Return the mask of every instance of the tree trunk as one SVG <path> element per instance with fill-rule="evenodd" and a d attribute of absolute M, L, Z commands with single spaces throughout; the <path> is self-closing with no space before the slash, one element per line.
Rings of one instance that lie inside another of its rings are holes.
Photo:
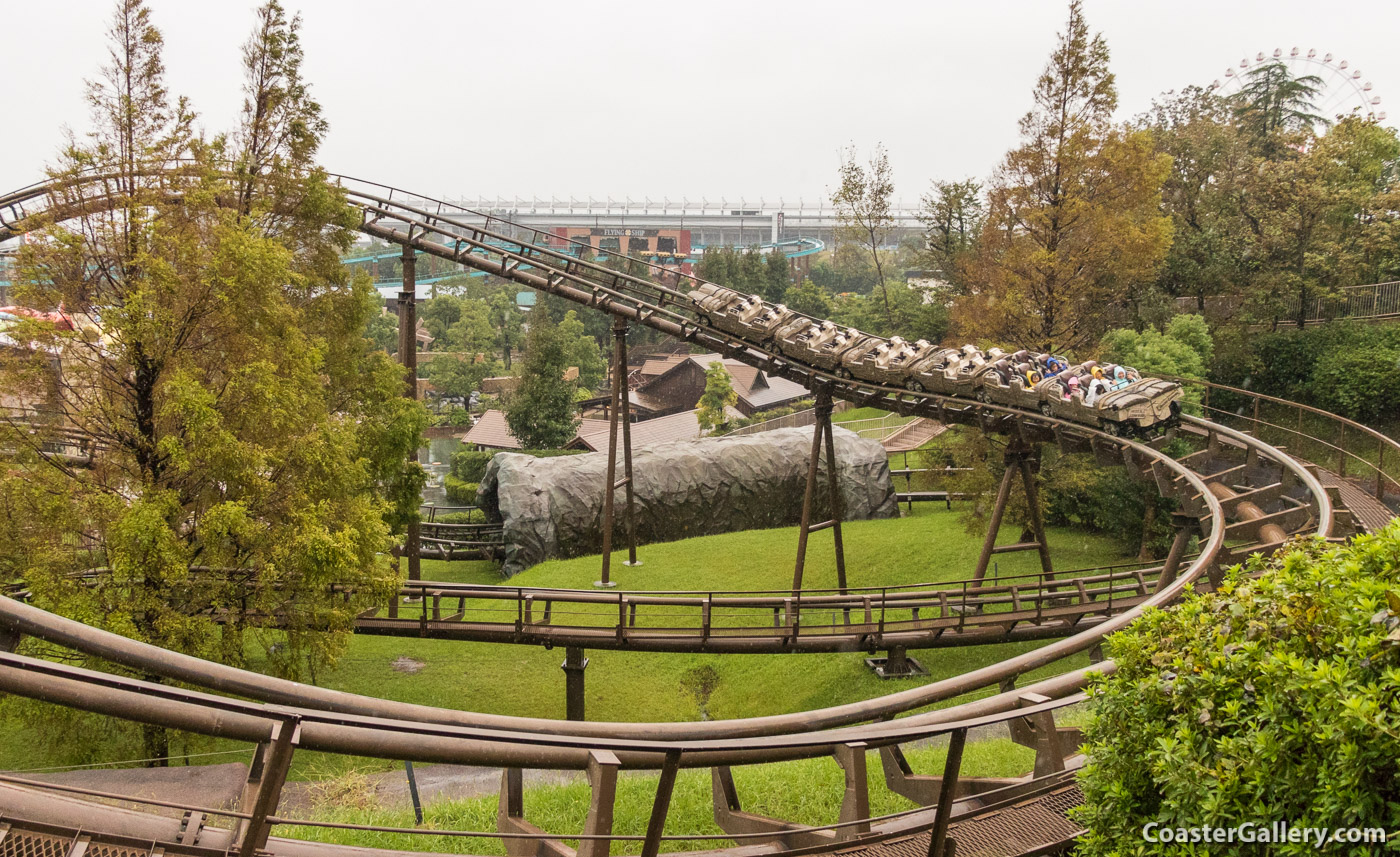
<path fill-rule="evenodd" d="M 1157 509 L 1153 497 L 1147 497 L 1145 505 L 1145 512 L 1140 539 L 1139 560 L 1144 561 L 1152 559 L 1152 553 L 1150 545 L 1151 532 L 1157 518 Z"/>

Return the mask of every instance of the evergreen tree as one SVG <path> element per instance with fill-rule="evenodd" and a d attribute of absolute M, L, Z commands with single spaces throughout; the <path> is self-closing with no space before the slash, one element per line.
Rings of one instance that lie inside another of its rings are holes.
<path fill-rule="evenodd" d="M 717 361 L 709 364 L 705 372 L 706 381 L 704 391 L 698 403 L 697 419 L 703 431 L 709 431 L 729 421 L 725 410 L 734 406 L 738 400 L 737 393 L 733 390 L 730 376 L 722 363 Z"/>
<path fill-rule="evenodd" d="M 1322 94 L 1324 83 L 1317 75 L 1304 75 L 1294 78 L 1285 62 L 1272 62 L 1247 71 L 1243 88 L 1233 97 L 1235 117 L 1256 142 L 1270 151 L 1278 151 L 1278 135 L 1330 125 L 1330 121 L 1314 112 L 1319 109 L 1316 100 Z"/>
<path fill-rule="evenodd" d="M 544 313 L 532 317 L 526 340 L 526 349 L 519 386 L 508 398 L 505 404 L 505 417 L 511 433 L 526 449 L 560 449 L 574 438 L 580 422 L 575 405 L 575 393 L 579 388 L 577 380 L 565 380 L 566 369 L 570 366 L 567 344 L 558 327 Z"/>

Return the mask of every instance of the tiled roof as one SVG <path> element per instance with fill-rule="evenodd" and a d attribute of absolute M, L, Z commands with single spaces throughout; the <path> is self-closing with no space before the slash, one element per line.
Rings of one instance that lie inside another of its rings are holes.
<path fill-rule="evenodd" d="M 699 426 L 695 410 L 659 418 L 632 423 L 631 434 L 633 448 L 665 441 L 691 439 L 699 436 Z M 478 418 L 476 422 L 462 438 L 463 442 L 494 449 L 521 449 L 523 445 L 510 433 L 503 411 L 488 410 Z M 582 419 L 574 442 L 596 451 L 607 449 L 609 421 L 600 419 Z"/>
<path fill-rule="evenodd" d="M 640 371 L 642 377 L 654 377 L 663 374 L 688 359 L 691 355 L 685 354 L 676 354 L 661 358 L 655 357 L 646 359 Z"/>
<path fill-rule="evenodd" d="M 654 419 L 631 423 L 631 440 L 633 448 L 669 441 L 699 438 L 700 432 L 696 411 L 692 410 Z M 593 451 L 605 451 L 608 446 L 608 422 L 601 420 L 585 420 L 578 433 L 578 441 Z"/>
<path fill-rule="evenodd" d="M 808 396 L 810 392 L 801 385 L 783 378 L 768 375 L 753 367 L 736 360 L 723 358 L 718 354 L 688 355 L 690 359 L 702 368 L 707 368 L 713 362 L 721 362 L 730 374 L 735 392 L 751 409 L 757 410 L 782 404 Z"/>
<path fill-rule="evenodd" d="M 503 412 L 498 410 L 488 410 L 478 418 L 474 424 L 462 438 L 463 442 L 475 444 L 484 447 L 504 449 L 519 449 L 523 447 L 510 433 Z"/>
<path fill-rule="evenodd" d="M 510 433 L 503 411 L 489 410 L 481 415 L 462 438 L 463 442 L 475 444 L 479 446 L 498 449 L 522 449 L 522 444 Z M 583 419 L 578 429 L 579 433 L 602 431 L 606 433 L 608 423 L 604 420 L 592 419 Z"/>

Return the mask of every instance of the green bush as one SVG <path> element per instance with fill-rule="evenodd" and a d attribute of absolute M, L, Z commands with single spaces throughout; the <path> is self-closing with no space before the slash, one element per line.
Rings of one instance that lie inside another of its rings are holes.
<path fill-rule="evenodd" d="M 1252 558 L 1243 569 L 1235 568 L 1218 594 L 1190 594 L 1171 611 L 1153 610 L 1107 642 L 1117 672 L 1094 682 L 1086 741 L 1088 763 L 1080 778 L 1086 804 L 1075 815 L 1088 829 L 1076 852 L 1081 857 L 1112 855 L 1197 855 L 1312 854 L 1313 845 L 1172 844 L 1144 842 L 1141 831 L 1149 822 L 1172 828 L 1288 822 L 1298 827 L 1400 828 L 1400 537 L 1399 522 L 1378 535 L 1362 537 L 1343 547 L 1302 540 L 1273 559 Z M 1342 846 L 1335 853 L 1378 854 L 1380 846 Z"/>
<path fill-rule="evenodd" d="M 480 482 L 492 457 L 503 450 L 485 450 L 466 447 L 452 454 L 450 462 L 450 476 L 461 482 L 476 483 Z M 505 450 L 514 454 L 522 454 L 540 458 L 581 454 L 582 450 L 547 449 L 549 450 Z"/>
<path fill-rule="evenodd" d="M 1375 325 L 1338 321 L 1301 331 L 1291 330 L 1252 335 L 1240 341 L 1213 366 L 1212 379 L 1273 396 L 1324 408 L 1357 420 L 1388 421 L 1400 416 L 1400 365 L 1400 326 Z"/>
<path fill-rule="evenodd" d="M 471 448 L 465 448 L 452 454 L 450 461 L 450 475 L 461 481 L 474 483 L 479 482 L 485 472 L 486 468 L 496 451 Z"/>
<path fill-rule="evenodd" d="M 1375 421 L 1391 416 L 1400 400 L 1400 349 L 1382 345 L 1336 351 L 1323 357 L 1313 370 L 1308 387 L 1312 399 L 1321 407 L 1352 419 Z"/>
<path fill-rule="evenodd" d="M 450 473 L 444 477 L 444 488 L 447 499 L 452 505 L 476 506 L 477 498 L 478 483 L 463 481 Z"/>

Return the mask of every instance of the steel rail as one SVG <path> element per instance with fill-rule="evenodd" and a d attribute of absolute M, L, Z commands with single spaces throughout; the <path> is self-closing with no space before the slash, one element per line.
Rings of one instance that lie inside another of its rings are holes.
<path fill-rule="evenodd" d="M 524 228 L 484 214 L 484 225 L 467 224 L 421 208 L 388 197 L 347 189 L 364 214 L 360 230 L 507 278 L 722 351 L 770 372 L 829 386 L 843 396 L 904 413 L 960 417 L 989 431 L 1075 433 L 1118 445 L 1131 468 L 1149 463 L 1170 473 L 1170 483 L 1202 517 L 1202 553 L 1182 573 L 1135 606 L 1069 638 L 957 677 L 874 699 L 798 714 L 696 724 L 573 723 L 457 712 L 326 691 L 204 662 L 122 638 L 0 598 L 0 625 L 158 676 L 259 701 L 247 702 L 8 655 L 0 655 L 0 689 L 120 717 L 253 741 L 265 741 L 271 724 L 296 718 L 305 748 L 418 761 L 473 761 L 517 767 L 584 768 L 600 747 L 616 754 L 619 766 L 632 768 L 715 767 L 826 755 L 841 745 L 883 746 L 1028 716 L 1070 705 L 1092 675 L 1114 669 L 1106 662 L 955 707 L 890 720 L 894 715 L 1000 683 L 1089 648 L 1152 606 L 1165 605 L 1225 555 L 1226 507 L 1200 475 L 1149 446 L 1033 413 L 843 379 L 698 322 L 681 292 L 489 230 L 493 221 L 515 230 Z M 1309 493 L 1319 536 L 1329 535 L 1334 512 L 1325 489 L 1300 463 L 1253 437 L 1200 419 L 1186 422 L 1275 462 Z M 17 222 L 2 217 L 46 190 L 0 196 L 0 237 Z M 1049 700 L 1026 706 L 1026 692 L 1043 693 Z M 407 234 L 382 224 L 385 219 L 405 222 Z M 90 212 L 95 201 L 83 198 L 73 210 Z M 936 815 L 946 831 L 948 810 Z M 545 233 L 527 229 L 537 243 Z"/>
<path fill-rule="evenodd" d="M 311 706 L 321 709 L 449 724 L 478 725 L 556 734 L 566 727 L 571 734 L 590 737 L 663 736 L 674 741 L 702 736 L 736 738 L 778 734 L 786 730 L 837 727 L 894 714 L 953 697 L 1016 676 L 1092 646 L 1106 634 L 1125 626 L 1146 607 L 1169 602 L 1203 571 L 1223 543 L 1224 521 L 1222 506 L 1200 477 L 1150 447 L 1135 445 L 1178 473 L 1199 495 L 1211 513 L 1210 535 L 1194 565 L 1143 604 L 1076 636 L 965 675 L 883 697 L 812 712 L 700 724 L 562 723 L 558 721 L 453 712 L 314 688 L 184 656 L 120 637 L 6 599 L 0 601 L 0 625 L 143 671 L 215 690 L 274 703 Z M 1330 532 L 1331 505 L 1320 485 L 1302 466 L 1280 454 L 1281 462 L 1318 501 L 1318 534 L 1325 536 Z M 1247 447 L 1270 449 L 1252 437 L 1219 426 L 1219 432 Z M 1003 694 L 995 705 L 1012 705 L 1015 694 Z M 1092 667 L 1072 675 L 1077 682 L 1098 668 Z"/>
<path fill-rule="evenodd" d="M 550 253 L 542 250 L 541 254 L 518 259 L 516 267 L 510 268 L 504 256 L 501 262 L 468 255 L 468 264 L 500 273 L 504 276 L 544 288 L 584 304 L 598 306 L 599 300 L 596 291 L 583 292 L 566 283 L 586 286 L 591 289 L 597 289 L 600 284 L 583 280 L 579 270 L 586 270 L 616 285 L 626 282 L 633 287 L 639 286 L 655 291 L 664 291 L 661 287 L 600 266 L 580 263 L 578 259 L 562 254 L 565 269 L 552 276 L 545 276 L 522 270 L 518 265 L 539 263 Z M 450 233 L 440 225 L 444 223 L 477 232 L 477 240 L 488 231 L 472 224 L 454 223 L 440 214 L 393 202 L 391 189 L 388 197 L 369 194 L 359 194 L 370 201 L 362 210 L 384 216 L 398 217 L 415 216 L 420 220 L 410 223 L 408 236 L 388 229 L 393 239 L 416 246 L 421 242 L 412 234 L 416 225 L 423 233 L 441 234 L 452 241 L 458 249 L 464 241 L 462 236 Z M 856 394 L 888 399 L 893 395 L 893 404 L 902 410 L 911 407 L 911 402 L 921 398 L 926 405 L 931 400 L 937 403 L 939 414 L 946 414 L 948 402 L 964 406 L 962 401 L 939 396 L 917 396 L 906 391 L 875 385 L 850 383 L 807 367 L 802 367 L 813 382 L 819 378 L 842 388 L 856 387 Z M 603 308 L 610 312 L 630 317 L 674 335 L 692 338 L 701 331 L 698 325 L 688 332 L 682 315 L 660 307 L 617 306 L 609 301 Z M 1186 572 L 1178 580 L 1179 585 L 1197 577 L 1223 544 L 1223 519 L 1219 506 L 1199 479 L 1188 473 L 1187 480 L 1208 505 L 1213 517 L 1209 545 Z M 1162 602 L 1162 593 L 1157 593 L 1141 607 L 1130 610 L 1092 630 L 1044 648 L 1040 652 L 1055 651 L 1057 658 L 1062 647 L 1076 652 L 1088 647 L 1111 628 L 1120 627 L 1148 605 Z M 1023 420 L 1031 419 L 1061 430 L 1086 431 L 1082 426 L 1042 417 L 1038 419 L 1024 412 L 993 405 L 979 405 L 974 408 L 980 421 L 984 413 L 999 414 Z M 760 351 L 752 354 L 753 344 L 715 331 L 716 338 L 725 343 L 733 341 L 742 349 L 740 355 L 751 358 L 748 362 L 771 366 L 776 360 L 793 365 L 780 355 L 766 354 Z M 1305 471 L 1301 478 L 1308 486 L 1319 504 L 1320 514 L 1324 529 L 1330 525 L 1330 508 L 1325 493 Z M 1026 670 L 1041 666 L 1040 659 L 1046 655 L 1039 653 L 1028 654 L 1005 664 L 1007 675 L 1017 675 L 1016 667 L 1026 665 Z M 1146 457 L 1160 459 L 1162 464 L 1170 469 L 1176 466 L 1174 462 L 1149 447 L 1127 441 L 1120 441 Z M 844 716 L 856 718 L 852 722 L 873 716 L 885 716 L 893 712 L 884 711 L 862 712 L 835 716 L 838 721 Z M 428 245 L 441 253 L 449 253 L 455 258 L 462 258 L 461 250 L 450 250 L 442 245 Z M 605 289 L 613 299 L 627 300 L 626 296 L 614 289 Z M 491 236 L 513 242 L 525 249 L 524 243 L 505 235 Z M 484 217 L 488 226 L 491 221 L 506 222 L 486 215 L 475 215 Z M 1 206 L 13 198 L 13 194 L 0 199 Z M 659 312 L 680 320 L 655 317 Z M 680 292 L 664 289 L 679 300 Z M 501 252 L 499 248 L 486 247 L 487 252 Z M 924 702 L 910 702 L 908 707 L 916 707 Z M 1285 458 L 1281 463 L 1286 467 L 1291 463 Z M 531 234 L 540 235 L 539 230 L 528 230 Z M 389 211 L 387 206 L 395 206 L 396 211 Z M 557 722 L 545 721 L 556 728 Z M 32 191 L 31 196 L 38 195 L 41 191 Z M 647 309 L 657 310 L 648 316 Z M 1078 639 L 1087 635 L 1088 642 Z M 708 724 L 713 730 L 718 724 Z M 1166 591 L 1174 594 L 1172 586 Z M 856 708 L 865 708 L 858 703 Z"/>

